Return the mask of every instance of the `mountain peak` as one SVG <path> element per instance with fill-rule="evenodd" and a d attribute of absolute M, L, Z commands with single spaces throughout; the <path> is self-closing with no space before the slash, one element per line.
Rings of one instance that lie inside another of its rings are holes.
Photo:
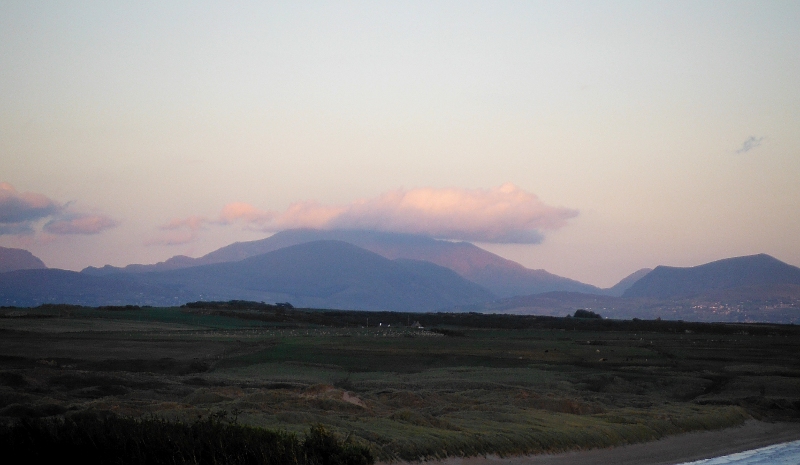
<path fill-rule="evenodd" d="M 237 242 L 221 248 L 195 259 L 186 257 L 179 260 L 175 257 L 154 265 L 129 265 L 124 268 L 84 269 L 87 274 L 106 275 L 114 271 L 134 272 L 161 271 L 219 263 L 234 262 L 299 244 L 323 240 L 336 240 L 357 246 L 391 260 L 399 259 L 422 260 L 453 270 L 461 276 L 503 297 L 532 294 L 553 291 L 574 291 L 590 293 L 603 293 L 599 288 L 543 271 L 529 269 L 516 262 L 506 259 L 467 242 L 451 242 L 420 235 L 363 230 L 337 230 L 293 229 L 279 232 L 267 238 L 248 242 Z"/>
<path fill-rule="evenodd" d="M 717 290 L 753 286 L 763 286 L 787 284 L 800 284 L 800 268 L 785 263 L 769 255 L 761 254 L 728 258 L 693 267 L 681 267 L 659 266 L 633 284 L 622 296 L 627 297 L 648 297 L 661 299 L 687 297 Z"/>
<path fill-rule="evenodd" d="M 6 272 L 18 270 L 33 269 L 42 269 L 47 268 L 43 261 L 27 250 L 23 249 L 0 247 L 0 272 Z"/>

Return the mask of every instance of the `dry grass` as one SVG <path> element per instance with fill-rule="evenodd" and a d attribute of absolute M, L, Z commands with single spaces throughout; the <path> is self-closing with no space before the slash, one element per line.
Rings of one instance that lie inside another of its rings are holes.
<path fill-rule="evenodd" d="M 785 327 L 752 330 L 693 327 L 691 333 L 647 323 L 647 332 L 638 326 L 613 326 L 602 320 L 597 328 L 566 328 L 555 319 L 552 327 L 491 329 L 449 325 L 438 333 L 403 327 L 385 328 L 306 326 L 164 309 L 107 312 L 73 309 L 70 315 L 33 319 L 0 333 L 0 421 L 34 417 L 58 417 L 82 411 L 109 411 L 133 418 L 154 414 L 169 420 L 192 421 L 215 412 L 235 414 L 241 424 L 300 433 L 317 423 L 368 446 L 382 460 L 493 454 L 505 455 L 591 448 L 645 441 L 681 432 L 736 426 L 750 417 L 784 419 L 797 418 L 800 411 L 800 331 Z M 92 330 L 69 333 L 58 328 L 92 326 Z M 503 316 L 501 326 L 515 322 Z"/>

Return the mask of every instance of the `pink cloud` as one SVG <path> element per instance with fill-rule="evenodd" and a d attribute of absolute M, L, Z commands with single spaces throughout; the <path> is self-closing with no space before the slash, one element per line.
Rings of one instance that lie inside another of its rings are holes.
<path fill-rule="evenodd" d="M 427 188 L 391 191 L 374 199 L 355 202 L 327 225 L 327 229 L 363 229 L 420 234 L 441 238 L 472 241 L 504 243 L 536 243 L 542 240 L 541 230 L 553 230 L 563 227 L 569 219 L 577 215 L 577 211 L 565 208 L 548 206 L 539 200 L 537 196 L 509 183 L 493 189 L 439 189 Z"/>
<path fill-rule="evenodd" d="M 347 212 L 347 207 L 340 207 L 324 206 L 314 202 L 303 202 L 293 204 L 284 212 L 275 216 L 274 223 L 268 226 L 273 230 L 279 230 L 299 228 L 329 229 L 332 222 L 342 215 Z"/>
<path fill-rule="evenodd" d="M 246 203 L 233 203 L 225 206 L 218 218 L 194 217 L 174 220 L 161 228 L 165 230 L 183 230 L 195 233 L 209 224 L 226 225 L 239 222 L 247 227 L 267 231 L 275 231 L 297 228 L 338 229 L 359 229 L 417 234 L 446 239 L 501 243 L 539 243 L 543 237 L 542 231 L 558 229 L 566 225 L 567 221 L 579 214 L 576 210 L 546 205 L 535 195 L 509 183 L 492 189 L 422 188 L 409 190 L 399 189 L 385 193 L 375 198 L 360 200 L 344 206 L 332 206 L 311 202 L 295 203 L 283 212 L 269 212 L 260 210 Z M 195 238 L 187 234 L 183 238 L 188 242 Z"/>
<path fill-rule="evenodd" d="M 174 219 L 165 225 L 161 226 L 160 229 L 165 230 L 175 230 L 186 229 L 192 231 L 197 231 L 205 227 L 210 222 L 207 218 L 200 216 L 192 216 L 182 219 Z"/>
<path fill-rule="evenodd" d="M 263 229 L 270 221 L 274 217 L 273 213 L 262 211 L 246 203 L 236 202 L 224 206 L 218 218 L 213 218 L 195 215 L 190 217 L 173 219 L 158 228 L 163 232 L 144 241 L 144 245 L 178 245 L 190 243 L 197 239 L 199 232 L 211 225 L 229 225 L 239 222 L 250 228 Z"/>
<path fill-rule="evenodd" d="M 26 192 L 19 192 L 10 184 L 3 182 L 0 186 L 0 235 L 25 236 L 35 236 L 42 240 L 53 240 L 53 235 L 96 234 L 104 230 L 117 226 L 117 222 L 109 217 L 101 214 L 90 214 L 77 211 L 69 204 L 60 204 L 42 194 Z M 42 228 L 45 234 L 37 234 L 39 221 L 49 219 Z"/>
<path fill-rule="evenodd" d="M 199 231 L 206 228 L 207 225 L 215 222 L 205 217 L 196 215 L 185 218 L 177 218 L 159 227 L 162 232 L 155 236 L 145 240 L 143 245 L 157 245 L 166 246 L 186 244 L 194 241 L 198 236 Z"/>
<path fill-rule="evenodd" d="M 62 206 L 45 196 L 41 194 L 25 192 L 25 193 L 18 192 L 11 184 L 3 182 L 0 185 L 0 225 L 18 225 L 48 217 L 57 213 L 62 209 Z"/>
<path fill-rule="evenodd" d="M 239 221 L 247 225 L 268 224 L 275 214 L 255 209 L 257 208 L 245 203 L 237 202 L 226 205 L 222 210 L 218 218 L 212 218 L 196 215 L 184 218 L 175 218 L 158 228 L 166 231 L 179 230 L 199 231 L 212 224 L 223 225 L 228 225 Z"/>
<path fill-rule="evenodd" d="M 51 234 L 62 235 L 69 235 L 80 234 L 84 235 L 97 234 L 104 230 L 115 227 L 119 224 L 114 220 L 104 215 L 76 214 L 61 218 L 53 219 L 44 225 L 43 230 Z"/>
<path fill-rule="evenodd" d="M 274 217 L 273 213 L 262 211 L 246 203 L 237 202 L 226 205 L 223 209 L 217 222 L 224 224 L 229 224 L 241 220 L 247 223 L 254 224 L 266 224 Z"/>

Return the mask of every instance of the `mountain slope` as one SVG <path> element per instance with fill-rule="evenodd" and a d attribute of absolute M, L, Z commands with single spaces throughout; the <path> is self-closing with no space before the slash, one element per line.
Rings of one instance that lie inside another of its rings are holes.
<path fill-rule="evenodd" d="M 495 298 L 490 292 L 462 278 L 452 271 L 426 262 L 410 261 L 394 261 L 342 241 L 314 241 L 287 247 L 236 262 L 227 262 L 159 273 L 143 275 L 143 279 L 156 283 L 178 283 L 197 292 L 212 293 L 222 299 L 233 298 L 270 301 L 289 301 L 296 305 L 313 307 L 428 311 L 468 302 L 482 302 Z"/>
<path fill-rule="evenodd" d="M 766 254 L 755 255 L 725 259 L 693 267 L 680 268 L 676 267 L 659 266 L 633 284 L 628 290 L 623 293 L 623 297 L 640 297 L 665 299 L 686 297 L 708 293 L 712 291 L 745 287 L 773 286 L 783 284 L 800 285 L 800 268 L 789 265 Z"/>
<path fill-rule="evenodd" d="M 0 274 L 0 305 L 30 306 L 45 303 L 65 303 L 89 305 L 119 305 L 123 304 L 174 305 L 197 300 L 248 300 L 272 302 L 288 301 L 297 306 L 327 308 L 415 311 L 430 311 L 453 306 L 489 301 L 496 298 L 491 292 L 461 277 L 451 270 L 430 263 L 411 260 L 394 261 L 344 242 L 336 241 L 315 241 L 285 248 L 239 261 L 214 264 L 162 272 L 134 273 L 118 272 L 102 276 L 58 270 L 28 270 Z"/>
<path fill-rule="evenodd" d="M 277 244 L 286 244 L 293 241 L 307 241 L 313 238 L 341 240 L 361 247 L 391 259 L 404 259 L 425 260 L 450 269 L 467 279 L 488 289 L 499 296 L 507 296 L 531 294 L 559 290 L 593 293 L 601 292 L 596 287 L 551 274 L 544 270 L 533 270 L 480 248 L 468 242 L 452 242 L 433 239 L 425 236 L 357 230 L 337 230 L 331 231 L 309 230 L 291 230 L 278 233 L 270 238 Z"/>
<path fill-rule="evenodd" d="M 0 247 L 0 273 L 17 270 L 36 269 L 43 269 L 48 267 L 37 257 L 27 250 L 21 249 Z"/>
<path fill-rule="evenodd" d="M 615 285 L 610 288 L 604 290 L 604 295 L 615 296 L 620 296 L 636 282 L 653 270 L 650 268 L 642 268 L 622 279 Z"/>
<path fill-rule="evenodd" d="M 117 271 L 137 272 L 154 271 L 236 261 L 295 245 L 321 240 L 336 240 L 349 243 L 391 259 L 424 260 L 450 269 L 467 279 L 502 297 L 532 294 L 553 291 L 570 291 L 590 293 L 603 293 L 599 288 L 555 275 L 543 270 L 532 270 L 466 242 L 450 242 L 417 235 L 357 230 L 327 230 L 295 229 L 280 232 L 268 238 L 247 242 L 238 242 L 219 249 L 197 259 L 189 259 L 179 256 L 155 265 L 130 265 L 122 269 L 110 267 L 99 268 L 87 268 L 84 272 L 91 274 L 106 274 Z"/>

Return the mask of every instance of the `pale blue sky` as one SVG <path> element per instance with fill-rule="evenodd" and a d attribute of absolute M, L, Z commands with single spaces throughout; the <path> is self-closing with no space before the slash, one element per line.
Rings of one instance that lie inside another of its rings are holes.
<path fill-rule="evenodd" d="M 63 205 L 68 219 L 91 215 L 112 221 L 96 224 L 97 234 L 49 234 L 41 229 L 50 216 L 31 223 L 34 234 L 0 234 L 0 245 L 27 247 L 51 266 L 79 269 L 85 266 L 160 261 L 180 252 L 197 256 L 229 242 L 265 236 L 254 224 L 208 222 L 180 244 L 164 245 L 162 224 L 193 216 L 216 219 L 225 205 L 241 201 L 261 211 L 281 212 L 297 201 L 339 206 L 402 189 L 495 189 L 507 182 L 537 196 L 545 205 L 578 211 L 564 226 L 544 230 L 541 244 L 481 245 L 526 265 L 606 287 L 642 266 L 695 264 L 730 256 L 764 252 L 800 266 L 800 23 L 800 2 L 256 2 L 4 2 L 0 9 L 0 178 L 19 192 L 39 193 Z"/>

